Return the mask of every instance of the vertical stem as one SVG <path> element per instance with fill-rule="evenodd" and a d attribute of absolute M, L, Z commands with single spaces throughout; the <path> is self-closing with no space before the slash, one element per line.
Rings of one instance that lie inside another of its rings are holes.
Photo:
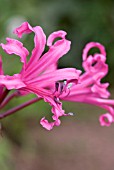
<path fill-rule="evenodd" d="M 8 94 L 9 92 L 9 90 L 7 89 L 5 89 L 0 98 L 0 105 Z"/>
<path fill-rule="evenodd" d="M 1 109 L 12 99 L 17 96 L 18 96 L 18 92 L 17 91 L 11 94 L 3 100 L 3 101 L 0 105 L 0 109 Z"/>

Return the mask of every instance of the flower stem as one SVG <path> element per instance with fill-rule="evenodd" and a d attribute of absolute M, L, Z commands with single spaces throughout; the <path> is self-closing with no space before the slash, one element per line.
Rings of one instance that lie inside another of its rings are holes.
<path fill-rule="evenodd" d="M 11 94 L 6 98 L 5 98 L 1 104 L 0 105 L 0 109 L 1 109 L 12 99 L 17 96 L 18 96 L 18 92 L 17 91 Z"/>
<path fill-rule="evenodd" d="M 14 113 L 30 105 L 42 99 L 43 98 L 35 98 L 33 99 L 28 101 L 24 103 L 9 110 L 0 114 L 0 119 L 1 119 L 13 114 Z"/>
<path fill-rule="evenodd" d="M 7 89 L 5 89 L 0 98 L 0 105 L 8 94 L 9 92 L 9 90 Z"/>

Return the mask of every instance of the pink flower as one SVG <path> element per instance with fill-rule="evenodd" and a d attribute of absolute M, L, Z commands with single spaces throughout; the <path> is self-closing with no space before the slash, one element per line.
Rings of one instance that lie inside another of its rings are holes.
<path fill-rule="evenodd" d="M 66 32 L 62 31 L 58 31 L 53 33 L 48 37 L 47 41 L 47 45 L 49 48 L 48 52 L 44 54 L 42 54 L 44 51 L 46 43 L 46 37 L 41 27 L 40 26 L 32 27 L 26 22 L 24 22 L 21 26 L 15 29 L 14 33 L 16 33 L 19 38 L 21 38 L 23 34 L 29 34 L 32 32 L 36 33 L 35 34 L 34 41 L 35 46 L 33 50 L 30 58 L 28 62 L 27 61 L 27 57 L 29 53 L 28 51 L 23 45 L 20 41 L 14 39 L 8 38 L 6 39 L 8 43 L 4 44 L 1 43 L 1 46 L 7 54 L 15 54 L 19 56 L 21 61 L 23 65 L 21 72 L 12 76 L 6 75 L 0 75 L 0 84 L 5 86 L 8 90 L 15 89 L 16 89 L 22 94 L 31 93 L 35 93 L 37 96 L 42 98 L 52 106 L 52 113 L 54 114 L 52 118 L 53 118 L 54 122 L 49 123 L 45 118 L 45 117 L 41 119 L 41 125 L 45 128 L 49 130 L 53 128 L 53 126 L 59 126 L 60 122 L 59 117 L 66 115 L 62 109 L 62 105 L 60 101 L 59 100 L 59 95 L 61 95 L 69 85 L 70 81 L 77 82 L 79 75 L 81 71 L 71 68 L 60 69 L 56 69 L 58 60 L 69 51 L 70 47 L 70 41 L 66 40 L 65 35 L 66 37 Z M 61 86 L 59 94 L 57 91 L 58 91 L 57 86 L 57 82 L 63 81 L 64 82 L 63 80 L 67 80 L 67 83 L 62 86 Z M 60 40 L 59 40 L 54 43 L 53 43 L 56 38 L 58 38 L 58 37 L 62 39 Z M 55 89 L 54 91 L 54 87 L 55 85 Z"/>
<path fill-rule="evenodd" d="M 99 120 L 102 127 L 103 126 L 109 126 L 113 121 L 114 123 L 114 100 L 108 99 L 110 95 L 109 90 L 108 92 L 107 88 L 109 85 L 109 83 L 102 83 L 101 81 L 103 77 L 105 77 L 108 72 L 108 66 L 106 63 L 106 53 L 104 48 L 101 44 L 94 42 L 92 42 L 87 44 L 83 51 L 83 57 L 82 55 L 83 62 L 82 64 L 84 69 L 84 73 L 81 74 L 79 80 L 78 79 L 78 84 L 73 86 L 70 90 L 70 92 L 68 96 L 61 96 L 60 98 L 63 100 L 77 102 L 85 103 L 98 106 L 108 111 L 107 112 L 107 113 L 100 116 Z M 88 53 L 91 48 L 98 48 L 100 51 L 100 53 L 96 53 L 93 55 L 88 55 Z"/>

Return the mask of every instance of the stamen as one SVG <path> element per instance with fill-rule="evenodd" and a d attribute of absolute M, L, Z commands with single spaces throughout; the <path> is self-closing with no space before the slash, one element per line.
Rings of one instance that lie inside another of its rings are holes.
<path fill-rule="evenodd" d="M 64 82 L 60 82 L 60 93 L 61 95 L 64 90 L 64 86 L 65 88 Z"/>
<path fill-rule="evenodd" d="M 59 82 L 57 82 L 56 81 L 55 86 L 56 91 L 58 91 L 59 87 Z"/>
<path fill-rule="evenodd" d="M 70 90 L 73 85 L 73 84 L 77 84 L 78 82 L 78 80 L 76 79 L 69 80 L 65 79 L 63 80 L 57 81 L 55 84 L 55 89 L 54 94 L 53 92 L 55 102 L 60 104 L 59 98 L 62 94 L 62 98 L 66 97 L 70 94 Z"/>
<path fill-rule="evenodd" d="M 59 96 L 65 91 L 65 87 L 67 83 L 67 81 L 65 80 L 61 80 L 63 81 L 57 81 L 55 84 L 55 90 L 53 94 L 54 94 L 56 95 L 54 96 Z M 58 92 L 58 94 L 56 94 L 54 93 Z"/>
<path fill-rule="evenodd" d="M 65 81 L 64 79 L 64 85 L 68 84 L 67 83 L 66 79 Z"/>
<path fill-rule="evenodd" d="M 70 92 L 70 88 L 68 88 L 66 92 L 65 90 L 65 95 L 61 97 L 63 98 L 69 96 Z"/>
<path fill-rule="evenodd" d="M 73 84 L 71 83 L 69 83 L 67 87 L 69 90 L 71 88 Z"/>
<path fill-rule="evenodd" d="M 73 116 L 74 116 L 74 113 L 70 112 L 69 111 L 68 115 Z"/>
<path fill-rule="evenodd" d="M 59 102 L 59 97 L 58 99 L 55 95 L 54 97 L 54 101 L 59 104 L 61 104 L 60 100 Z"/>
<path fill-rule="evenodd" d="M 56 98 L 63 94 L 64 92 L 65 94 L 64 98 L 65 97 L 68 96 L 70 93 L 70 89 L 72 86 L 74 81 L 75 84 L 77 81 L 78 80 L 73 80 L 75 79 L 68 81 L 70 80 L 65 80 L 67 79 L 61 81 L 57 81 L 55 84 L 55 92 L 53 93 L 55 97 L 56 95 Z M 56 101 L 57 99 L 54 100 L 57 102 L 59 101 Z"/>

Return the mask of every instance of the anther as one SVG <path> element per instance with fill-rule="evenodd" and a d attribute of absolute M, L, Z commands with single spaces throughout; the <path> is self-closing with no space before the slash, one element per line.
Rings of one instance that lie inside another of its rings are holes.
<path fill-rule="evenodd" d="M 69 111 L 68 115 L 73 116 L 74 116 L 74 113 L 70 112 Z"/>
<path fill-rule="evenodd" d="M 59 102 L 59 97 L 58 99 L 55 95 L 54 97 L 54 101 L 59 104 L 61 104 L 60 100 Z"/>
<path fill-rule="evenodd" d="M 69 90 L 71 88 L 73 84 L 71 83 L 69 83 L 67 87 Z"/>
<path fill-rule="evenodd" d="M 59 87 L 59 82 L 57 82 L 56 81 L 55 86 L 56 91 L 58 91 Z"/>

